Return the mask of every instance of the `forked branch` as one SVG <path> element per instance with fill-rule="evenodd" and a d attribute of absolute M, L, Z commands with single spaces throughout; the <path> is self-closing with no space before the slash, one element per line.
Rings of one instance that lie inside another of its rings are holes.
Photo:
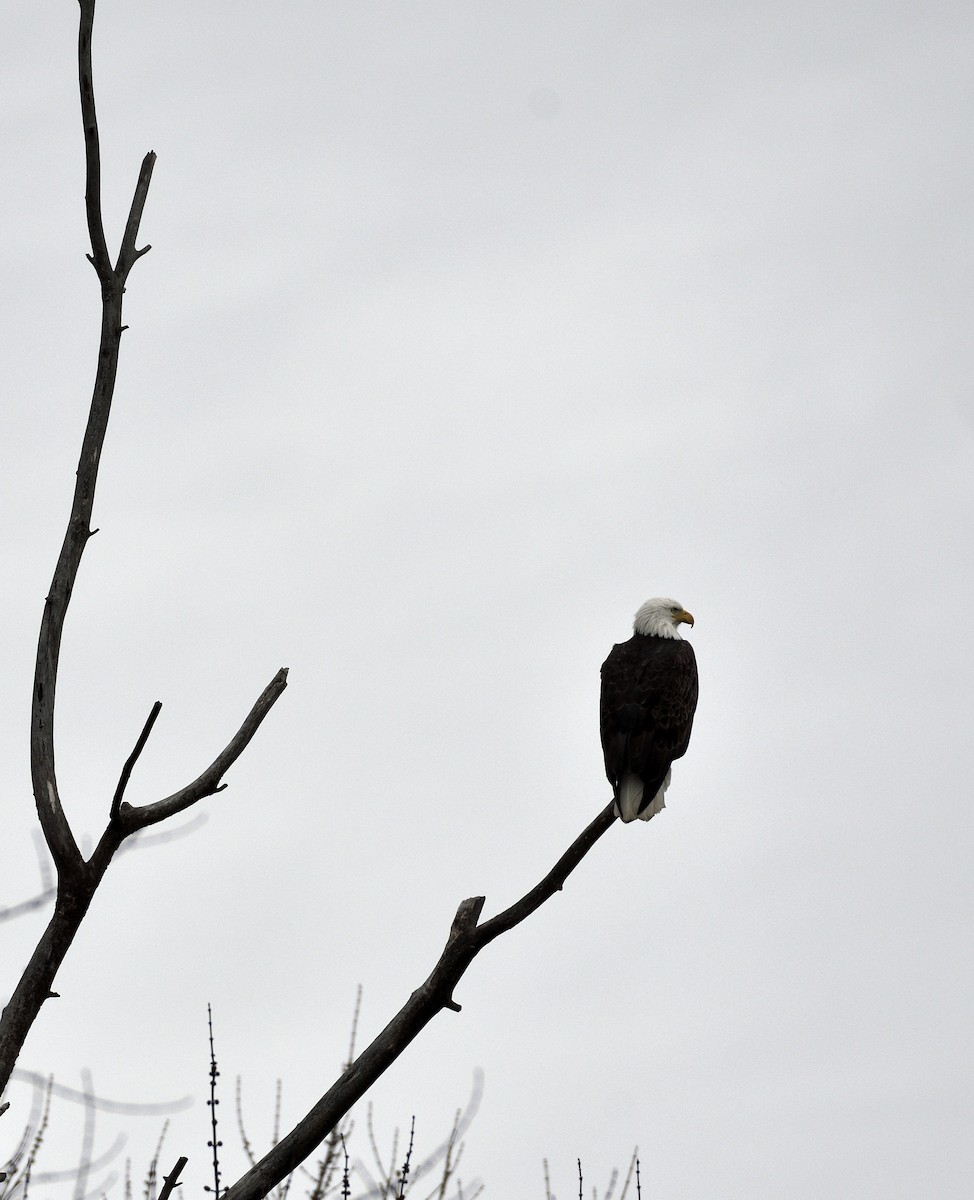
<path fill-rule="evenodd" d="M 127 276 L 134 262 L 146 251 L 134 248 L 156 156 L 151 151 L 143 161 L 116 266 L 110 263 L 102 218 L 100 146 L 93 91 L 91 47 L 95 0 L 79 0 L 81 9 L 78 47 L 80 92 L 85 145 L 86 181 L 85 203 L 91 248 L 90 258 L 100 279 L 102 298 L 102 318 L 96 374 L 67 528 L 42 617 L 32 697 L 31 744 L 31 772 L 38 817 L 60 877 L 79 876 L 84 866 L 62 806 L 55 767 L 54 722 L 57 674 L 64 623 L 85 546 L 91 534 L 90 526 L 99 467 L 113 396 L 122 330 L 122 304 Z"/>
<path fill-rule="evenodd" d="M 154 706 L 132 753 L 126 763 L 113 801 L 110 821 L 87 865 L 92 873 L 102 875 L 115 852 L 126 837 L 178 814 L 204 798 L 224 790 L 223 776 L 240 756 L 287 685 L 288 668 L 281 668 L 260 695 L 237 732 L 209 766 L 192 782 L 166 798 L 143 806 L 132 806 L 120 799 L 129 775 L 145 743 L 161 705 Z"/>
<path fill-rule="evenodd" d="M 39 821 L 58 874 L 55 911 L 0 1019 L 0 1093 L 5 1087 L 27 1034 L 45 1000 L 52 996 L 55 976 L 115 851 L 129 835 L 181 811 L 223 788 L 222 777 L 243 751 L 286 686 L 287 670 L 280 670 L 255 703 L 240 729 L 206 770 L 190 784 L 162 801 L 136 808 L 125 803 L 123 796 L 131 773 L 159 713 L 156 705 L 125 765 L 109 811 L 108 826 L 90 860 L 84 860 L 62 806 L 55 765 L 54 717 L 58 669 L 64 624 L 85 547 L 91 535 L 91 520 L 100 461 L 112 404 L 122 331 L 122 303 L 130 267 L 150 248 L 136 245 L 156 155 L 150 151 L 142 162 L 115 266 L 110 261 L 102 213 L 100 146 L 94 99 L 91 47 L 95 0 L 80 0 L 78 67 L 85 149 L 85 204 L 91 251 L 89 255 L 101 286 L 102 315 L 97 368 L 67 527 L 42 616 L 32 692 L 30 756 L 33 789 Z"/>

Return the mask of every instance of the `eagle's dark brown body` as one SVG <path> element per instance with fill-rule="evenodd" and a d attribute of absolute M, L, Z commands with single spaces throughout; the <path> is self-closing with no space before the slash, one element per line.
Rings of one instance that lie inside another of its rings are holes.
<path fill-rule="evenodd" d="M 683 639 L 635 633 L 631 640 L 615 645 L 601 668 L 602 681 L 600 722 L 606 772 L 624 821 L 643 813 L 664 786 L 671 763 L 687 751 L 698 694 L 697 669 L 693 647 Z M 643 782 L 642 795 L 630 816 L 620 801 L 620 789 L 630 775 Z"/>

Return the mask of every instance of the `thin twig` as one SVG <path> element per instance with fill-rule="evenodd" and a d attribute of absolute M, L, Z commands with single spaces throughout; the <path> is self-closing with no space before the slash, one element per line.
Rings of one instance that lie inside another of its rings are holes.
<path fill-rule="evenodd" d="M 156 1193 L 156 1185 L 159 1161 L 161 1157 L 163 1146 L 169 1127 L 168 1119 L 163 1124 L 154 1152 L 149 1164 L 143 1189 L 145 1200 L 157 1200 Z M 131 1196 L 131 1188 L 127 1159 L 126 1172 L 126 1190 Z"/>
<path fill-rule="evenodd" d="M 415 1128 L 415 1114 L 413 1114 L 411 1120 L 409 1143 L 404 1161 L 401 1169 L 399 1186 L 396 1200 L 405 1200 L 406 1190 L 407 1190 L 411 1159 L 413 1151 Z"/>
<path fill-rule="evenodd" d="M 341 1141 L 344 1162 L 343 1166 L 342 1185 L 342 1189 L 341 1194 L 344 1200 L 348 1200 L 351 1194 L 349 1168 L 349 1156 L 343 1135 Z"/>
<path fill-rule="evenodd" d="M 243 1115 L 242 1096 L 242 1078 L 238 1075 L 235 1082 L 235 1103 L 238 1131 L 242 1148 L 247 1159 L 252 1165 L 256 1162 L 251 1143 L 246 1131 Z"/>
<path fill-rule="evenodd" d="M 213 1193 L 214 1200 L 220 1200 L 221 1193 L 220 1180 L 221 1176 L 219 1158 L 219 1150 L 222 1146 L 222 1142 L 218 1138 L 218 1125 L 217 1108 L 218 1102 L 216 1081 L 220 1074 L 215 1054 L 211 1005 L 207 1004 L 210 1054 L 210 1098 L 207 1103 L 211 1110 L 211 1120 L 212 1140 L 206 1144 L 212 1149 L 212 1161 L 214 1184 L 212 1189 L 208 1186 L 204 1186 L 204 1191 Z"/>
<path fill-rule="evenodd" d="M 76 1103 L 89 1104 L 98 1111 L 129 1116 L 166 1116 L 186 1110 L 194 1103 L 192 1096 L 185 1096 L 175 1100 L 147 1103 L 139 1103 L 114 1100 L 83 1092 L 59 1083 L 55 1080 L 21 1068 L 16 1068 L 12 1073 L 12 1079 L 29 1084 L 36 1089 L 50 1089 L 54 1097 Z"/>
<path fill-rule="evenodd" d="M 110 819 L 115 821 L 132 771 L 146 743 L 162 707 L 161 701 L 155 701 L 134 748 L 123 766 L 120 778 L 115 792 L 110 811 Z"/>
<path fill-rule="evenodd" d="M 631 1182 L 638 1163 L 638 1145 L 634 1149 L 624 1181 L 619 1200 L 625 1200 Z"/>
<path fill-rule="evenodd" d="M 102 217 L 100 147 L 94 99 L 91 46 L 95 5 L 94 0 L 80 0 L 80 17 L 78 51 L 80 92 L 86 156 L 86 189 L 85 198 L 89 237 L 92 249 L 91 260 L 100 277 L 111 270 Z"/>
<path fill-rule="evenodd" d="M 363 991 L 362 984 L 358 983 L 356 991 L 356 998 L 353 1013 L 349 1043 L 348 1055 L 342 1069 L 346 1069 L 350 1065 L 354 1058 L 355 1046 L 360 1015 Z"/>
<path fill-rule="evenodd" d="M 95 1129 L 95 1110 L 93 1101 L 93 1081 L 90 1069 L 82 1068 L 83 1104 L 84 1114 L 82 1143 L 78 1166 L 74 1179 L 73 1200 L 84 1200 L 87 1182 L 92 1164 Z"/>
<path fill-rule="evenodd" d="M 144 157 L 125 228 L 116 266 L 116 274 L 124 280 L 136 260 L 148 252 L 152 248 L 149 244 L 138 250 L 135 244 L 157 154 L 150 150 Z"/>

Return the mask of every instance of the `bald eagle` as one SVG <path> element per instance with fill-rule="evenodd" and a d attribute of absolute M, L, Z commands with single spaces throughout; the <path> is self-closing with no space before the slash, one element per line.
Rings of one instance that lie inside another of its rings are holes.
<path fill-rule="evenodd" d="M 687 751 L 698 694 L 697 668 L 692 646 L 681 638 L 679 624 L 693 625 L 693 616 L 677 602 L 666 597 L 647 600 L 635 614 L 633 638 L 614 646 L 601 668 L 600 726 L 606 773 L 615 797 L 615 812 L 623 821 L 648 820 L 664 807 L 664 794 L 670 782 L 672 762 Z"/>

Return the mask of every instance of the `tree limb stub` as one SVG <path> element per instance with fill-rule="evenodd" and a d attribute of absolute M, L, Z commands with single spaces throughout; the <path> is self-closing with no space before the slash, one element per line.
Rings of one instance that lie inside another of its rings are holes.
<path fill-rule="evenodd" d="M 188 1162 L 188 1158 L 184 1156 L 178 1159 L 169 1175 L 163 1177 L 163 1186 L 159 1193 L 158 1200 L 168 1200 L 179 1181 L 179 1177 Z"/>

